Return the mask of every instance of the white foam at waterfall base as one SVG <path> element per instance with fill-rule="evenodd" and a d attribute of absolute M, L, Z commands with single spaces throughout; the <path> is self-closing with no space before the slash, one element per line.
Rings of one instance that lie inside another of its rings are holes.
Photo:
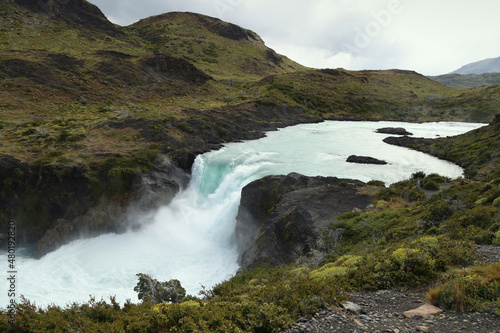
<path fill-rule="evenodd" d="M 178 279 L 190 294 L 197 294 L 202 285 L 208 288 L 229 278 L 237 271 L 237 255 L 234 237 L 235 220 L 242 187 L 251 181 L 270 174 L 286 174 L 290 172 L 298 172 L 311 176 L 319 175 L 346 178 L 355 178 L 365 181 L 373 179 L 382 180 L 389 184 L 407 178 L 416 171 L 435 172 L 452 178 L 459 177 L 463 170 L 452 164 L 418 152 L 385 144 L 381 140 L 388 135 L 373 133 L 377 127 L 404 127 L 416 136 L 431 137 L 438 135 L 456 135 L 481 126 L 481 124 L 439 123 L 425 124 L 349 122 L 326 122 L 321 124 L 300 125 L 269 133 L 267 138 L 242 143 L 228 144 L 225 148 L 199 156 L 195 162 L 192 180 L 188 188 L 175 197 L 171 204 L 140 219 L 145 219 L 143 228 L 118 235 L 109 234 L 90 239 L 76 240 L 38 260 L 16 257 L 17 281 L 16 291 L 41 306 L 52 304 L 64 306 L 76 302 L 80 303 L 87 302 L 91 296 L 107 300 L 110 295 L 122 303 L 128 299 L 137 302 L 137 294 L 132 290 L 137 282 L 136 273 L 147 273 L 161 281 Z M 350 154 L 365 155 L 387 160 L 390 166 L 358 165 L 344 162 Z M 5 307 L 9 301 L 7 297 L 7 256 L 2 254 L 0 260 L 5 266 L 0 271 L 4 287 L 0 295 L 0 307 Z"/>

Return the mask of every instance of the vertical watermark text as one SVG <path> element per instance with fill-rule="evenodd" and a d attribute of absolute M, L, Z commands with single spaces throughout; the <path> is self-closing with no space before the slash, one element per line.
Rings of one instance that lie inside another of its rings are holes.
<path fill-rule="evenodd" d="M 9 323 L 14 324 L 16 320 L 17 310 L 16 298 L 17 296 L 17 277 L 16 254 L 16 225 L 14 221 L 9 221 L 7 225 L 8 230 L 7 231 L 8 240 L 7 243 L 7 275 L 8 287 L 7 294 L 9 301 L 7 307 L 9 318 Z"/>

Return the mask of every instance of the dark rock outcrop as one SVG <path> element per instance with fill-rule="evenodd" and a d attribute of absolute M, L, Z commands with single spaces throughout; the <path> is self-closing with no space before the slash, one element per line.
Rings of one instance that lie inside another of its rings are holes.
<path fill-rule="evenodd" d="M 421 138 L 412 138 L 405 136 L 401 137 L 388 137 L 382 140 L 384 142 L 390 144 L 414 149 L 428 153 L 427 148 L 431 146 L 433 142 L 433 139 Z"/>
<path fill-rule="evenodd" d="M 190 177 L 167 159 L 157 165 L 156 169 L 148 173 L 133 175 L 129 198 L 126 202 L 101 200 L 97 205 L 90 207 L 87 211 L 71 220 L 57 219 L 55 226 L 47 230 L 35 247 L 32 257 L 39 258 L 48 253 L 73 240 L 84 237 L 95 237 L 104 233 L 121 233 L 130 228 L 138 228 L 144 223 L 138 216 L 143 215 L 151 210 L 170 203 L 179 190 L 186 185 Z"/>
<path fill-rule="evenodd" d="M 147 57 L 143 59 L 143 63 L 150 68 L 151 76 L 164 76 L 176 79 L 183 79 L 190 83 L 197 84 L 203 84 L 209 80 L 213 80 L 213 78 L 198 69 L 191 63 L 183 59 L 171 57 L 166 55 L 157 54 L 157 55 Z"/>
<path fill-rule="evenodd" d="M 254 32 L 231 23 L 225 22 L 219 19 L 202 15 L 192 13 L 188 13 L 196 16 L 208 30 L 216 34 L 226 38 L 238 41 L 255 41 L 262 42 L 261 38 Z"/>
<path fill-rule="evenodd" d="M 22 162 L 12 156 L 0 154 L 0 178 L 2 182 L 0 186 L 0 216 L 0 220 L 12 220 L 16 222 L 17 240 L 18 244 L 37 242 L 47 230 L 53 227 L 58 219 L 72 219 L 83 213 L 89 207 L 95 203 L 93 199 L 88 180 L 84 175 L 85 171 L 83 167 L 77 166 L 46 165 L 42 166 L 34 165 Z"/>
<path fill-rule="evenodd" d="M 237 217 L 236 233 L 239 255 L 239 263 L 242 270 L 260 266 L 273 266 L 291 263 L 300 255 L 305 255 L 314 249 L 323 229 L 334 222 L 333 217 L 342 213 L 349 212 L 356 208 L 365 208 L 373 201 L 369 195 L 359 193 L 355 187 L 364 184 L 358 180 L 342 179 L 331 177 L 307 177 L 296 173 L 292 173 L 286 176 L 269 176 L 251 183 L 243 188 L 240 205 Z"/>
<path fill-rule="evenodd" d="M 97 236 L 104 233 L 122 232 L 131 227 L 139 227 L 141 222 L 130 218 L 133 212 L 144 212 L 170 202 L 182 186 L 187 184 L 189 177 L 168 160 L 156 165 L 155 169 L 147 173 L 133 175 L 130 179 L 130 189 L 126 195 L 117 197 L 95 196 L 85 168 L 77 166 L 70 167 L 57 165 L 37 166 L 22 162 L 11 156 L 0 154 L 0 177 L 3 181 L 0 186 L 0 220 L 5 221 L 13 220 L 16 224 L 17 238 L 18 244 L 29 243 L 36 243 L 32 257 L 38 258 L 77 238 Z M 6 240 L 0 237 L 0 246 Z"/>
<path fill-rule="evenodd" d="M 407 131 L 407 130 L 401 127 L 387 127 L 385 128 L 380 128 L 376 130 L 376 133 L 390 134 L 395 135 L 412 135 L 414 134 Z"/>
<path fill-rule="evenodd" d="M 384 165 L 389 164 L 385 161 L 381 160 L 371 157 L 365 156 L 363 156 L 352 155 L 348 157 L 346 161 L 350 163 L 369 164 Z"/>
<path fill-rule="evenodd" d="M 41 14 L 49 15 L 54 18 L 72 22 L 72 23 L 95 30 L 102 32 L 109 35 L 116 36 L 122 35 L 124 34 L 108 20 L 98 7 L 85 0 L 56 1 L 50 0 L 14 0 L 15 3 L 30 11 Z"/>

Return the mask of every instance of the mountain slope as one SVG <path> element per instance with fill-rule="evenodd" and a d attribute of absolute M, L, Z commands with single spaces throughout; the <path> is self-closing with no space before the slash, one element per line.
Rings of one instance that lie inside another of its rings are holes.
<path fill-rule="evenodd" d="M 289 72 L 305 68 L 265 46 L 264 41 L 255 33 L 251 31 L 215 18 L 193 13 L 172 12 L 144 19 L 128 27 L 129 31 L 151 42 L 154 46 L 154 52 L 163 53 L 188 60 L 204 71 L 218 79 L 235 79 L 242 80 L 257 79 L 267 75 Z"/>
<path fill-rule="evenodd" d="M 70 2 L 18 0 L 0 3 L 0 99 L 2 151 L 29 162 L 84 164 L 104 160 L 107 154 L 119 154 L 130 157 L 151 144 L 157 145 L 160 151 L 178 161 L 191 160 L 194 153 L 207 150 L 209 145 L 236 138 L 231 133 L 241 132 L 243 128 L 262 129 L 292 124 L 305 120 L 337 119 L 448 120 L 489 121 L 498 111 L 497 89 L 457 91 L 432 81 L 414 72 L 394 70 L 357 72 L 331 69 L 319 70 L 308 69 L 269 49 L 256 33 L 217 19 L 193 13 L 169 13 L 144 19 L 128 27 L 114 26 L 104 17 L 98 8 L 83 0 Z M 133 121 L 135 126 L 117 125 L 103 132 L 102 127 L 110 122 L 124 123 Z"/>
<path fill-rule="evenodd" d="M 271 104 L 283 103 L 300 105 L 306 109 L 325 118 L 351 118 L 377 120 L 384 119 L 411 121 L 456 120 L 460 121 L 489 122 L 495 114 L 499 113 L 500 97 L 499 90 L 500 86 L 495 86 L 462 91 L 458 91 L 429 79 L 415 72 L 399 70 L 369 71 L 348 71 L 340 69 L 325 69 L 323 70 L 309 70 L 267 77 L 260 82 L 254 85 L 260 97 L 256 102 Z"/>
<path fill-rule="evenodd" d="M 49 17 L 62 19 L 73 23 L 77 25 L 93 29 L 111 35 L 119 35 L 120 31 L 108 20 L 98 7 L 84 0 L 59 1 L 45 0 L 14 0 L 15 3 L 33 13 L 50 16 Z"/>
<path fill-rule="evenodd" d="M 457 89 L 466 88 L 470 88 L 479 87 L 483 86 L 490 85 L 500 84 L 500 73 L 486 73 L 482 74 L 449 74 L 437 76 L 429 76 L 429 78 L 447 86 Z"/>
<path fill-rule="evenodd" d="M 491 58 L 476 62 L 465 65 L 460 68 L 448 74 L 463 74 L 461 75 L 470 74 L 496 73 L 500 73 L 500 57 L 495 58 Z"/>

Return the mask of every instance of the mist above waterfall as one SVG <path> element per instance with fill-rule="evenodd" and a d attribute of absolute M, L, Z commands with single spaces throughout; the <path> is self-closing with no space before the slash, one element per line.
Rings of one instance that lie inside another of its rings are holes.
<path fill-rule="evenodd" d="M 121 234 L 107 234 L 94 238 L 77 240 L 37 260 L 18 257 L 18 292 L 39 305 L 45 306 L 53 303 L 62 306 L 76 302 L 87 302 L 90 296 L 106 299 L 114 294 L 119 302 L 129 299 L 137 303 L 137 294 L 132 290 L 137 282 L 136 273 L 147 273 L 160 281 L 178 279 L 189 294 L 195 294 L 204 286 L 208 288 L 233 276 L 238 269 L 237 260 L 238 255 L 234 236 L 235 222 L 242 187 L 252 181 L 271 174 L 285 174 L 297 172 L 310 176 L 335 176 L 341 178 L 353 178 L 365 181 L 376 179 L 390 184 L 408 178 L 415 172 L 436 173 L 452 178 L 461 177 L 463 170 L 457 166 L 422 153 L 399 147 L 391 146 L 382 142 L 386 135 L 374 133 L 376 128 L 393 126 L 404 127 L 418 137 L 433 137 L 459 134 L 479 127 L 483 124 L 447 123 L 415 124 L 384 122 L 326 122 L 319 124 L 300 125 L 269 133 L 266 138 L 242 143 L 227 144 L 223 149 L 198 156 L 193 167 L 191 181 L 169 204 L 137 218 L 143 227 Z M 383 166 L 346 164 L 346 159 L 350 154 L 366 155 L 385 160 L 390 164 Z M 7 292 L 0 295 L 0 304 L 7 304 Z M 6 284 L 6 269 L 2 269 L 2 280 Z M 8 259 L 2 254 L 0 260 L 6 264 Z"/>

